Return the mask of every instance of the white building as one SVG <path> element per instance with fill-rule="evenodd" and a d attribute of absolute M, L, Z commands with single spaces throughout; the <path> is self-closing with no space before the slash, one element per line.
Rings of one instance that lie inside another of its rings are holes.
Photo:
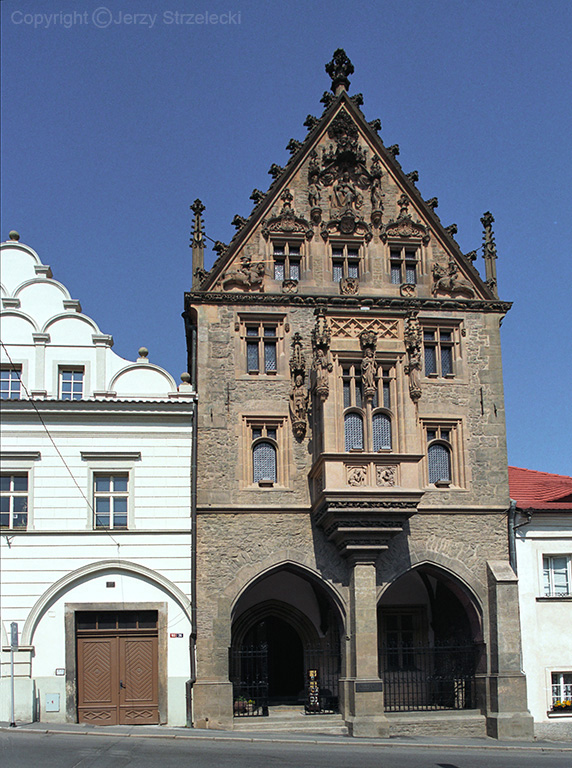
<path fill-rule="evenodd" d="M 1 244 L 2 348 L 0 387 L 2 401 L 1 486 L 1 720 L 11 720 L 10 625 L 18 623 L 18 647 L 15 656 L 15 719 L 25 721 L 115 723 L 164 723 L 183 726 L 187 721 L 186 683 L 193 676 L 191 587 L 192 579 L 192 432 L 196 398 L 186 373 L 179 387 L 167 372 L 149 362 L 144 348 L 135 363 L 123 359 L 112 351 L 113 337 L 102 333 L 31 248 L 19 242 L 17 233 L 10 233 L 11 240 Z"/>
<path fill-rule="evenodd" d="M 520 612 L 522 627 L 523 665 L 527 680 L 528 706 L 535 722 L 535 737 L 572 738 L 572 477 L 509 467 L 510 497 L 516 501 L 516 514 L 513 525 L 519 585 Z"/>

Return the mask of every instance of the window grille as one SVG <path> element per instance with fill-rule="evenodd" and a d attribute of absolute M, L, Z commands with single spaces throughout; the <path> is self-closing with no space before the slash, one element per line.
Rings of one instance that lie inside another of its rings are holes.
<path fill-rule="evenodd" d="M 256 444 L 253 449 L 253 481 L 256 483 L 260 481 L 267 481 L 276 482 L 277 478 L 276 455 L 276 448 L 269 442 L 263 441 Z"/>
<path fill-rule="evenodd" d="M 363 450 L 364 446 L 364 440 L 363 419 L 361 415 L 354 412 L 350 412 L 344 417 L 345 435 L 345 450 L 349 451 L 353 449 L 358 449 Z"/>
<path fill-rule="evenodd" d="M 430 446 L 428 450 L 429 483 L 435 483 L 439 481 L 451 482 L 451 469 L 450 452 L 447 446 L 437 443 Z"/>
<path fill-rule="evenodd" d="M 372 420 L 373 451 L 378 451 L 384 449 L 391 449 L 392 442 L 391 431 L 391 420 L 385 413 L 374 413 Z"/>

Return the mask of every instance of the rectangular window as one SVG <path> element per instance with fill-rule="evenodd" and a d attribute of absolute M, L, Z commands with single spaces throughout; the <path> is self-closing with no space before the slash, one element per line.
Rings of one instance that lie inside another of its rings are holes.
<path fill-rule="evenodd" d="M 59 395 L 61 400 L 82 400 L 84 392 L 84 368 L 60 368 L 59 373 Z"/>
<path fill-rule="evenodd" d="M 553 711 L 563 711 L 572 713 L 572 672 L 553 672 L 551 675 L 551 703 Z"/>
<path fill-rule="evenodd" d="M 360 271 L 359 247 L 344 245 L 334 245 L 332 248 L 332 278 L 334 282 L 340 282 L 344 277 L 358 279 Z"/>
<path fill-rule="evenodd" d="M 26 530 L 28 521 L 28 473 L 14 473 L 0 475 L 0 528 L 5 529 Z"/>
<path fill-rule="evenodd" d="M 571 587 L 572 581 L 571 564 L 572 560 L 572 556 L 568 555 L 545 555 L 543 558 L 543 580 L 544 596 L 549 597 L 563 597 L 572 595 Z"/>
<path fill-rule="evenodd" d="M 273 374 L 277 373 L 278 358 L 278 352 L 277 348 L 279 339 L 278 332 L 278 326 L 274 323 L 260 322 L 252 323 L 248 322 L 245 333 L 246 343 L 246 356 L 247 372 L 253 374 L 263 373 L 268 374 Z"/>
<path fill-rule="evenodd" d="M 418 259 L 416 250 L 405 247 L 400 248 L 391 248 L 390 253 L 390 275 L 391 283 L 396 285 L 409 284 L 413 285 L 417 283 L 417 265 Z"/>
<path fill-rule="evenodd" d="M 128 473 L 99 473 L 94 475 L 94 528 L 99 529 L 126 529 L 128 520 L 128 486 L 129 478 Z"/>
<path fill-rule="evenodd" d="M 287 243 L 273 245 L 274 273 L 274 279 L 278 281 L 283 281 L 287 279 L 299 281 L 301 274 L 301 250 L 300 245 L 296 243 L 286 242 Z"/>
<path fill-rule="evenodd" d="M 435 327 L 437 328 L 424 328 L 423 333 L 424 369 L 425 376 L 432 377 L 452 377 L 454 374 L 454 343 L 453 332 L 450 328 L 446 329 Z"/>
<path fill-rule="evenodd" d="M 20 399 L 21 395 L 21 367 L 17 366 L 13 367 L 0 369 L 0 399 Z"/>

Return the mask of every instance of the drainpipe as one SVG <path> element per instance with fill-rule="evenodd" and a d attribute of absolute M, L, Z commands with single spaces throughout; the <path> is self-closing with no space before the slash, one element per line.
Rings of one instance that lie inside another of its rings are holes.
<path fill-rule="evenodd" d="M 197 431 L 198 409 L 198 403 L 196 399 L 192 411 L 193 424 L 192 429 L 191 462 L 191 578 L 190 589 L 191 611 L 191 633 L 189 639 L 190 669 L 190 677 L 186 684 L 186 727 L 193 727 L 192 689 L 196 679 L 196 650 L 197 628 L 196 584 L 197 576 L 197 531 L 196 527 L 197 515 L 197 448 L 198 436 Z M 191 384 L 198 398 L 197 385 L 197 327 L 185 313 L 183 313 L 190 348 L 188 354 L 188 366 L 191 377 Z"/>
<path fill-rule="evenodd" d="M 517 509 L 517 502 L 510 498 L 510 506 L 508 510 L 508 533 L 509 555 L 509 562 L 516 575 L 517 573 L 517 565 L 515 541 L 515 533 L 517 529 L 530 524 L 532 518 L 532 514 L 529 511 Z M 518 513 L 527 517 L 525 521 L 515 525 L 517 510 Z"/>

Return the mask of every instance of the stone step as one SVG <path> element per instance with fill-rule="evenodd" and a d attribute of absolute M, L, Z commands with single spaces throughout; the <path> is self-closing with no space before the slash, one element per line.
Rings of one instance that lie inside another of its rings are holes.
<path fill-rule="evenodd" d="M 347 735 L 347 729 L 340 714 L 314 715 L 308 715 L 298 706 L 278 706 L 269 708 L 269 715 L 265 717 L 235 717 L 233 723 L 234 731 L 267 732 L 275 731 L 288 732 L 298 732 L 322 734 Z"/>

